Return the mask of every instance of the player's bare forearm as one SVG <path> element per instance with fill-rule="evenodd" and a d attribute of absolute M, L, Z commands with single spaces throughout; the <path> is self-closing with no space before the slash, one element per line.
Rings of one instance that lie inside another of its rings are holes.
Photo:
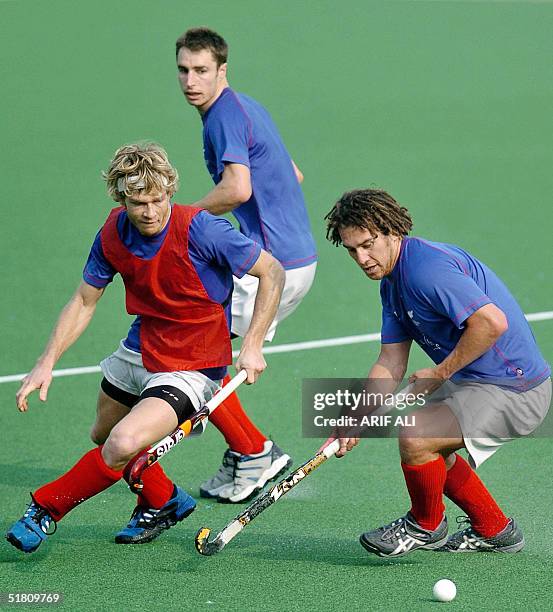
<path fill-rule="evenodd" d="M 394 376 L 392 371 L 393 370 L 376 362 L 369 372 L 367 381 L 365 387 L 366 391 L 370 393 L 386 395 L 394 392 L 404 376 Z"/>
<path fill-rule="evenodd" d="M 500 337 L 508 328 L 508 323 L 505 314 L 493 304 L 487 304 L 475 312 L 466 322 L 466 328 L 455 348 L 441 363 L 434 368 L 437 374 L 445 380 L 449 379 L 452 375 L 477 359 L 491 348 Z"/>
<path fill-rule="evenodd" d="M 248 331 L 244 337 L 244 341 L 256 346 L 262 346 L 266 334 L 277 312 L 285 282 L 285 273 L 280 263 L 273 257 L 264 251 L 262 251 L 256 263 L 248 273 L 259 278 L 259 284 L 256 296 L 252 318 Z"/>
<path fill-rule="evenodd" d="M 203 198 L 195 203 L 196 206 L 204 208 L 214 215 L 221 215 L 233 210 L 250 199 L 252 192 L 249 168 L 243 165 L 237 164 L 227 164 L 223 173 L 221 181 Z"/>
<path fill-rule="evenodd" d="M 369 415 L 382 404 L 376 403 L 377 398 L 386 397 L 394 393 L 404 377 L 407 367 L 411 343 L 410 340 L 400 343 L 386 344 L 382 344 L 380 353 L 378 358 L 369 371 L 365 387 L 367 393 L 367 397 L 374 397 L 376 401 L 372 404 L 358 407 L 356 413 L 358 417 Z M 343 413 L 349 416 L 349 408 Z"/>
<path fill-rule="evenodd" d="M 375 398 L 373 402 L 358 406 L 356 410 L 356 417 L 360 420 L 365 416 L 369 415 L 381 406 L 381 401 L 376 401 L 380 398 L 388 397 L 395 392 L 404 375 L 395 378 L 392 373 L 392 370 L 376 362 L 370 370 L 365 385 L 365 389 L 368 398 L 371 397 Z M 344 412 L 345 415 L 352 416 L 348 407 Z"/>
<path fill-rule="evenodd" d="M 194 205 L 205 209 L 213 215 L 222 215 L 233 210 L 243 203 L 236 196 L 233 189 L 229 188 L 221 183 L 219 183 L 203 198 L 195 203 Z"/>
<path fill-rule="evenodd" d="M 395 393 L 406 372 L 412 340 L 408 340 L 400 343 L 386 344 L 381 345 L 381 351 L 378 358 L 369 371 L 365 387 L 367 398 L 374 398 L 371 403 L 367 402 L 357 406 L 355 414 L 358 423 L 362 421 L 363 417 L 368 416 L 383 406 L 381 398 L 388 398 Z M 362 430 L 358 427 L 344 431 L 338 427 L 319 449 L 319 453 L 336 439 L 340 440 L 340 448 L 336 453 L 336 457 L 342 457 L 355 446 L 359 443 Z M 342 411 L 342 415 L 351 416 L 350 408 L 346 408 Z"/>
<path fill-rule="evenodd" d="M 27 398 L 33 391 L 40 389 L 40 399 L 46 402 L 48 389 L 51 382 L 54 365 L 65 351 L 74 343 L 88 325 L 93 315 L 96 305 L 104 290 L 93 287 L 82 281 L 75 293 L 63 309 L 55 325 L 45 349 L 33 369 L 23 380 L 20 388 L 16 395 L 16 401 L 18 409 L 23 412 L 28 409 Z"/>
<path fill-rule="evenodd" d="M 237 369 L 246 369 L 248 376 L 247 384 L 251 384 L 267 366 L 262 354 L 262 348 L 265 336 L 277 312 L 285 280 L 285 273 L 280 263 L 265 251 L 261 251 L 259 258 L 248 273 L 259 278 L 259 283 L 251 322 L 243 341 L 239 357 L 236 363 Z"/>
<path fill-rule="evenodd" d="M 46 365 L 53 367 L 61 356 L 80 336 L 88 325 L 94 313 L 98 301 L 104 290 L 93 287 L 83 281 L 61 312 L 45 349 L 38 361 Z"/>
<path fill-rule="evenodd" d="M 411 339 L 403 342 L 388 344 L 382 344 L 380 353 L 377 360 L 370 370 L 368 376 L 369 384 L 374 384 L 382 387 L 386 387 L 386 392 L 393 392 L 404 377 L 407 367 L 411 344 Z"/>
<path fill-rule="evenodd" d="M 395 392 L 406 371 L 410 349 L 411 341 L 409 340 L 404 342 L 391 344 L 383 344 L 377 361 L 370 368 L 365 386 L 367 397 L 374 397 L 375 401 L 370 405 L 361 405 L 356 408 L 356 417 L 359 423 L 364 416 L 368 416 L 382 405 L 375 400 L 379 398 L 387 397 Z M 337 430 L 335 435 L 331 436 L 319 450 L 323 449 L 335 439 L 339 438 L 341 443 L 340 450 L 337 454 L 339 458 L 358 443 L 359 437 L 340 437 Z M 351 416 L 350 408 L 346 406 L 342 412 L 344 416 Z"/>
<path fill-rule="evenodd" d="M 440 387 L 443 383 L 460 370 L 477 359 L 492 347 L 500 336 L 508 329 L 508 323 L 504 313 L 493 304 L 487 304 L 471 315 L 466 322 L 466 328 L 454 349 L 441 363 L 434 367 L 422 369 L 415 372 L 409 377 L 409 381 L 415 384 L 413 393 L 420 393 L 431 394 Z"/>

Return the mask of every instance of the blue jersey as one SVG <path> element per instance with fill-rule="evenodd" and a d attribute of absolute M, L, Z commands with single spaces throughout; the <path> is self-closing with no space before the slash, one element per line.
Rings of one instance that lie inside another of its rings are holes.
<path fill-rule="evenodd" d="M 508 321 L 508 329 L 487 352 L 452 376 L 454 382 L 469 380 L 494 384 L 520 392 L 533 388 L 550 376 L 550 367 L 541 355 L 530 327 L 520 307 L 505 285 L 492 270 L 457 246 L 428 241 L 408 236 L 402 241 L 399 259 L 393 271 L 381 281 L 380 290 L 383 308 L 382 319 L 382 344 L 393 343 L 413 339 L 436 364 L 441 363 L 455 348 L 465 328 L 465 321 L 482 306 L 492 303 L 504 312 Z"/>
<path fill-rule="evenodd" d="M 224 305 L 229 331 L 231 327 L 231 298 L 233 286 L 233 275 L 240 278 L 256 263 L 261 251 L 260 245 L 236 231 L 226 219 L 214 216 L 205 211 L 201 211 L 193 219 L 190 225 L 188 246 L 190 259 L 202 283 L 211 299 Z M 130 222 L 124 209 L 117 219 L 117 228 L 119 236 L 125 246 L 136 256 L 147 260 L 153 258 L 162 246 L 171 221 L 166 226 L 163 231 L 152 237 L 143 236 Z M 102 288 L 108 285 L 113 279 L 116 272 L 104 256 L 99 232 L 96 236 L 83 272 L 83 279 L 92 286 Z M 136 352 L 141 352 L 140 341 L 140 319 L 138 315 L 134 321 L 124 342 L 126 347 Z M 226 372 L 226 367 L 202 370 L 206 375 L 215 380 L 223 378 Z"/>
<path fill-rule="evenodd" d="M 203 129 L 204 155 L 207 167 L 215 183 L 220 183 L 225 163 L 235 163 L 247 166 L 251 174 L 252 194 L 249 200 L 232 211 L 240 225 L 241 232 L 261 245 L 277 259 L 286 270 L 307 266 L 317 260 L 315 243 L 311 231 L 302 191 L 297 179 L 290 157 L 268 112 L 254 100 L 227 87 L 215 102 L 202 117 Z"/>

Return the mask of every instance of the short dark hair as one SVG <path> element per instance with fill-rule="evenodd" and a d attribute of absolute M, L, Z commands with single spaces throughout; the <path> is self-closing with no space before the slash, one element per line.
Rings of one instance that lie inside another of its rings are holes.
<path fill-rule="evenodd" d="M 180 36 L 176 42 L 176 53 L 177 57 L 181 48 L 184 47 L 194 52 L 206 49 L 211 51 L 217 63 L 218 67 L 227 62 L 228 54 L 228 46 L 225 39 L 216 32 L 206 27 L 199 27 L 189 29 Z"/>
<path fill-rule="evenodd" d="M 363 189 L 361 190 L 354 190 L 344 193 L 325 218 L 327 222 L 327 229 L 326 238 L 336 246 L 342 244 L 339 229 L 347 227 L 355 227 L 369 230 L 373 234 L 379 232 L 385 235 L 406 236 L 412 228 L 413 223 L 410 214 L 406 208 L 398 204 L 396 200 L 385 191 L 376 189 Z"/>

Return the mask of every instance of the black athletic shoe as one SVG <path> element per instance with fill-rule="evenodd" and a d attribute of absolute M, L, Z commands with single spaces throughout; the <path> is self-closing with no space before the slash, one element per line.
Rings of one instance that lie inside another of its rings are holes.
<path fill-rule="evenodd" d="M 360 544 L 368 551 L 382 557 L 398 557 L 403 556 L 417 549 L 432 549 L 439 548 L 447 542 L 447 534 L 448 530 L 447 521 L 445 517 L 436 530 L 430 531 L 422 528 L 416 521 L 409 511 L 405 516 L 375 530 L 364 533 L 360 536 Z"/>
<path fill-rule="evenodd" d="M 180 488 L 175 486 L 174 496 L 160 509 L 151 509 L 136 505 L 128 525 L 115 536 L 115 542 L 121 544 L 136 544 L 147 543 L 158 537 L 162 531 L 171 527 L 185 518 L 193 512 L 196 507 L 196 503 L 194 499 Z"/>
<path fill-rule="evenodd" d="M 488 538 L 479 535 L 471 526 L 468 517 L 458 517 L 456 522 L 460 525 L 468 523 L 468 527 L 455 533 L 450 537 L 445 545 L 437 549 L 437 552 L 468 553 L 481 552 L 496 552 L 515 553 L 520 551 L 524 547 L 525 543 L 524 537 L 520 529 L 513 518 L 510 518 L 506 527 L 496 535 Z"/>

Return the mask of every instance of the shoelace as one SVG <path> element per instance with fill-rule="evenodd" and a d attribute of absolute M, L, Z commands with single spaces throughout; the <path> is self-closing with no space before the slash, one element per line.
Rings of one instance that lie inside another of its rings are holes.
<path fill-rule="evenodd" d="M 222 464 L 219 468 L 218 472 L 216 476 L 220 474 L 223 476 L 228 473 L 234 474 L 236 468 L 237 458 L 232 454 L 230 450 L 224 452 Z"/>
<path fill-rule="evenodd" d="M 245 461 L 243 467 L 239 468 L 240 461 L 236 458 L 233 475 L 235 485 L 244 486 L 250 486 L 258 480 L 259 476 L 259 470 L 264 470 L 263 467 L 256 466 L 252 467 L 250 461 Z M 270 464 L 272 464 L 274 453 L 271 449 L 270 458 Z M 261 457 L 250 458 L 258 461 Z"/>
<path fill-rule="evenodd" d="M 223 462 L 223 466 L 228 472 L 232 471 L 232 478 L 235 479 L 236 475 L 238 463 L 238 456 L 235 455 L 228 452 L 228 456 L 226 453 Z"/>
<path fill-rule="evenodd" d="M 407 519 L 404 517 L 398 519 L 385 527 L 382 536 L 382 540 L 389 540 L 398 539 L 400 533 L 406 533 L 405 526 Z"/>
<path fill-rule="evenodd" d="M 47 510 L 32 501 L 24 514 L 24 518 L 29 518 L 38 525 L 41 530 L 48 536 L 53 535 L 57 529 L 57 525 L 54 519 L 49 514 Z M 53 525 L 53 531 L 48 531 L 51 525 Z"/>
<path fill-rule="evenodd" d="M 219 478 L 224 481 L 226 480 L 225 476 L 227 475 L 233 478 L 235 473 L 236 467 L 237 458 L 232 454 L 230 450 L 224 452 L 222 463 L 219 467 L 217 472 L 211 480 L 216 480 Z"/>
<path fill-rule="evenodd" d="M 457 516 L 456 521 L 458 529 L 461 530 L 461 534 L 466 543 L 471 539 L 478 537 L 474 531 L 471 524 L 470 520 L 468 516 Z M 468 525 L 464 529 L 462 527 Z"/>
<path fill-rule="evenodd" d="M 130 523 L 137 517 L 136 527 L 146 526 L 153 522 L 159 510 L 151 508 L 145 508 L 137 506 L 134 511 Z"/>
<path fill-rule="evenodd" d="M 470 525 L 470 520 L 468 516 L 467 516 L 461 515 L 463 516 L 457 516 L 456 519 L 457 526 L 458 528 L 462 528 L 462 526 L 467 524 Z M 467 530 L 466 528 L 465 531 Z"/>
<path fill-rule="evenodd" d="M 459 536 L 462 536 L 462 542 L 459 542 L 458 547 L 461 548 L 477 549 L 481 547 L 487 548 L 492 546 L 485 542 L 483 538 L 478 535 L 474 530 L 471 525 L 469 517 L 465 516 L 456 517 L 457 526 L 461 529 L 463 525 L 469 525 L 460 532 Z"/>

